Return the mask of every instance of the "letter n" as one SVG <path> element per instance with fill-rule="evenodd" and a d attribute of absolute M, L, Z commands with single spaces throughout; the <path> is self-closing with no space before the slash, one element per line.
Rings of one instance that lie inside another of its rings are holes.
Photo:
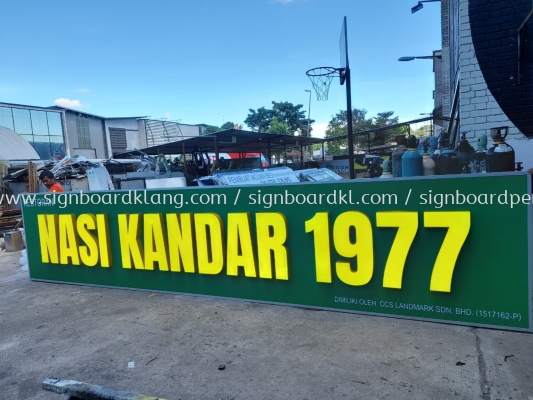
<path fill-rule="evenodd" d="M 58 228 L 58 215 L 53 214 L 47 215 L 41 214 L 37 216 L 38 220 L 38 225 L 39 237 L 41 252 L 41 259 L 43 263 L 48 263 L 59 264 L 58 239 L 57 240 Z"/>

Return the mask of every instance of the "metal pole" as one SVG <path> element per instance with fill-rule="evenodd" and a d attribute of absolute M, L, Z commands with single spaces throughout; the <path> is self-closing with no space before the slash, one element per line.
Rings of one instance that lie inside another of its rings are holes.
<path fill-rule="evenodd" d="M 187 173 L 187 163 L 185 149 L 185 143 L 182 143 L 182 147 L 183 161 L 183 172 L 186 173 Z"/>
<path fill-rule="evenodd" d="M 306 90 L 304 91 L 309 92 L 309 100 L 308 117 L 308 127 L 307 134 L 306 136 L 310 137 L 310 116 L 311 98 L 311 90 Z"/>
<path fill-rule="evenodd" d="M 348 136 L 348 144 L 349 160 L 349 164 L 350 180 L 355 178 L 354 163 L 354 159 L 353 130 L 352 116 L 351 93 L 351 87 L 350 70 L 348 66 L 345 68 L 346 80 L 346 86 L 347 108 L 347 114 Z"/>
<path fill-rule="evenodd" d="M 309 92 L 309 99 L 308 116 L 308 122 L 307 137 L 310 137 L 310 116 L 311 98 L 311 90 L 306 90 L 304 91 Z M 306 152 L 309 152 L 309 145 L 307 145 L 306 148 Z"/>
<path fill-rule="evenodd" d="M 304 149 L 303 142 L 300 146 L 301 154 L 301 158 L 300 156 L 301 160 L 300 160 L 301 162 L 301 168 L 304 169 L 304 159 L 303 155 L 304 153 Z"/>

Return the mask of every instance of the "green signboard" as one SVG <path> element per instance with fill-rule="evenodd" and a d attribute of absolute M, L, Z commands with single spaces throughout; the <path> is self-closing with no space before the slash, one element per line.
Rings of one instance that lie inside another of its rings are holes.
<path fill-rule="evenodd" d="M 23 208 L 31 279 L 224 297 L 345 311 L 526 331 L 532 331 L 531 176 L 527 173 L 490 174 L 388 179 L 369 179 L 337 182 L 193 188 L 28 195 Z"/>

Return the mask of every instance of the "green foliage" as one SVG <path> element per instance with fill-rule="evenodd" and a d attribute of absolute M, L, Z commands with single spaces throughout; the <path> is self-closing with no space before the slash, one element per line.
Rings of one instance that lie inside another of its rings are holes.
<path fill-rule="evenodd" d="M 244 122 L 252 131 L 261 132 L 266 132 L 270 125 L 270 123 L 274 115 L 272 110 L 268 110 L 263 107 L 256 110 L 250 109 L 250 112 Z"/>
<path fill-rule="evenodd" d="M 216 126 L 207 126 L 203 132 L 203 134 L 210 134 L 215 132 L 220 131 L 220 128 Z"/>
<path fill-rule="evenodd" d="M 371 146 L 379 146 L 390 145 L 394 143 L 395 136 L 400 135 L 402 131 L 397 127 L 396 127 L 371 134 Z M 372 128 L 379 128 L 397 124 L 399 123 L 399 117 L 393 117 L 394 111 L 388 111 L 386 112 L 378 113 L 374 119 Z"/>
<path fill-rule="evenodd" d="M 278 133 L 271 128 L 275 117 L 277 122 L 281 122 L 285 124 L 287 128 L 287 134 L 293 135 L 298 132 L 302 135 L 306 135 L 308 122 L 305 113 L 302 109 L 304 105 L 294 105 L 288 102 L 274 102 L 271 110 L 262 107 L 256 110 L 250 109 L 250 113 L 244 122 L 252 131 L 263 132 Z M 310 120 L 310 124 L 314 122 L 314 120 Z"/>
<path fill-rule="evenodd" d="M 407 136 L 411 134 L 411 129 L 409 125 L 404 125 L 400 127 L 399 130 L 400 131 L 402 135 Z"/>
<path fill-rule="evenodd" d="M 333 138 L 339 136 L 348 135 L 347 122 L 347 111 L 342 110 L 334 116 L 330 122 L 326 130 L 326 138 Z M 352 112 L 352 128 L 354 133 L 360 131 L 370 129 L 373 120 L 366 118 L 367 110 L 359 109 L 354 108 Z M 335 155 L 343 155 L 347 154 L 347 139 L 328 142 L 328 154 Z M 361 137 L 359 137 L 354 140 L 354 147 L 360 147 L 360 143 Z"/>
<path fill-rule="evenodd" d="M 227 121 L 229 122 L 224 123 L 221 127 L 215 126 L 207 126 L 203 133 L 204 134 L 209 134 L 220 131 L 224 130 L 233 129 L 235 125 L 233 122 Z"/>
<path fill-rule="evenodd" d="M 229 122 L 225 122 L 220 128 L 220 130 L 224 130 L 233 129 L 235 125 L 233 122 L 227 121 Z"/>
<path fill-rule="evenodd" d="M 269 128 L 266 131 L 266 133 L 281 134 L 289 134 L 289 129 L 288 125 L 281 120 L 278 116 L 276 116 L 272 118 Z"/>
<path fill-rule="evenodd" d="M 372 129 L 384 127 L 398 123 L 398 117 L 392 117 L 395 112 L 391 111 L 378 113 L 376 117 L 372 118 L 366 118 L 367 110 L 354 108 L 352 111 L 352 127 L 354 135 L 354 148 L 360 150 L 366 150 L 370 147 L 392 144 L 396 135 L 402 134 L 402 130 L 398 127 L 372 133 L 358 135 L 356 133 Z M 347 123 L 347 112 L 342 110 L 334 116 L 330 122 L 326 131 L 326 138 L 332 138 L 348 134 Z M 339 140 L 328 142 L 328 154 L 337 155 L 343 155 L 348 154 L 347 149 L 348 139 Z"/>

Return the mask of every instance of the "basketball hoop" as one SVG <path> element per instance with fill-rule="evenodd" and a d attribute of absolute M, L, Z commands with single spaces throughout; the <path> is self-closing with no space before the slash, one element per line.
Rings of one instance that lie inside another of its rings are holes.
<path fill-rule="evenodd" d="M 317 67 L 319 68 L 314 68 L 307 71 L 306 74 L 310 79 L 312 83 L 314 89 L 317 95 L 317 101 L 326 100 L 328 99 L 328 94 L 331 82 L 335 77 L 340 77 L 344 70 L 331 67 Z"/>

